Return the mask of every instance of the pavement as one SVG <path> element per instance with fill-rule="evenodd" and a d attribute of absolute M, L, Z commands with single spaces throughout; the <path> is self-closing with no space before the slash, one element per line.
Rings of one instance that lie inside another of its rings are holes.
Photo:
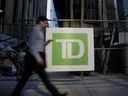
<path fill-rule="evenodd" d="M 50 78 L 52 82 L 59 90 L 59 91 L 63 92 L 67 92 L 69 93 L 68 96 L 128 96 L 128 75 L 118 74 L 113 74 L 105 75 L 94 73 L 91 74 L 86 76 L 80 76 L 72 74 L 66 73 L 60 74 L 52 73 L 54 74 L 49 73 Z M 40 80 L 37 75 L 33 75 L 30 79 L 29 81 L 26 85 L 22 92 L 22 96 L 51 96 L 51 95 Z M 17 82 L 15 76 L 8 77 L 6 76 L 1 76 L 0 79 L 0 96 L 10 96 L 10 95 L 14 88 Z"/>

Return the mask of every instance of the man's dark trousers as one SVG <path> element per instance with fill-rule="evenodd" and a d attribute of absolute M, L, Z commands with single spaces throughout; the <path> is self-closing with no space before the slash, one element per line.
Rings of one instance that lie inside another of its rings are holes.
<path fill-rule="evenodd" d="M 54 87 L 53 83 L 52 85 L 48 78 L 46 71 L 44 70 L 45 68 L 45 66 L 43 67 L 38 64 L 37 63 L 34 57 L 28 52 L 26 52 L 25 61 L 25 67 L 24 72 L 21 78 L 15 88 L 12 94 L 12 96 L 20 96 L 22 90 L 25 85 L 29 79 L 29 78 L 32 74 L 32 71 L 34 71 L 38 74 L 42 81 L 43 83 L 44 81 L 44 83 L 47 88 L 51 93 L 53 96 L 60 96 L 60 94 L 56 88 L 57 87 Z M 41 55 L 44 60 L 45 61 L 45 54 L 43 53 L 41 53 Z M 43 63 L 46 64 L 45 62 Z"/>

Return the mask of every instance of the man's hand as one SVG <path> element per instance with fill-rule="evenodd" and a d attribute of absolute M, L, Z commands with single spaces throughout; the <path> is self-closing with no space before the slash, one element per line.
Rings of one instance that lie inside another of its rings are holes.
<path fill-rule="evenodd" d="M 53 41 L 54 40 L 49 39 L 51 40 L 47 40 L 45 43 L 45 46 L 49 44 L 49 43 Z"/>
<path fill-rule="evenodd" d="M 42 59 L 38 60 L 37 59 L 37 63 L 40 65 L 43 65 L 44 64 L 44 60 Z"/>
<path fill-rule="evenodd" d="M 40 69 L 42 70 L 42 68 L 46 68 L 46 65 L 44 60 L 42 59 L 38 60 L 37 59 L 37 63 L 36 66 L 35 66 L 37 70 L 41 70 Z"/>

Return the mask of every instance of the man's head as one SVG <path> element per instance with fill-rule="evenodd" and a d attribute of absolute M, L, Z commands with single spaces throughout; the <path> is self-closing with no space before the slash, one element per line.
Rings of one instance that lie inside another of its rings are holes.
<path fill-rule="evenodd" d="M 42 25 L 40 26 L 44 28 L 48 27 L 48 19 L 46 17 L 42 16 L 41 16 L 37 18 L 36 23 Z"/>

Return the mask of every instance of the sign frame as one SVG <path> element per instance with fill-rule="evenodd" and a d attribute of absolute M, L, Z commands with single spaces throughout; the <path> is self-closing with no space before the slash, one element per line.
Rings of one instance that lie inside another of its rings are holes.
<path fill-rule="evenodd" d="M 86 34 L 87 34 L 88 48 L 88 64 L 72 65 L 63 65 L 59 64 L 53 65 L 52 60 L 52 52 L 53 54 L 52 50 L 53 46 L 52 47 L 52 42 L 47 45 L 45 49 L 46 55 L 47 68 L 46 70 L 51 72 L 62 71 L 94 71 L 94 41 L 93 32 L 94 32 L 93 28 L 47 28 L 46 31 L 46 41 L 50 39 L 54 41 L 53 34 L 59 33 L 72 34 L 70 33 L 74 34 L 73 33 L 77 34 L 75 33 L 81 34 L 79 33 Z"/>

